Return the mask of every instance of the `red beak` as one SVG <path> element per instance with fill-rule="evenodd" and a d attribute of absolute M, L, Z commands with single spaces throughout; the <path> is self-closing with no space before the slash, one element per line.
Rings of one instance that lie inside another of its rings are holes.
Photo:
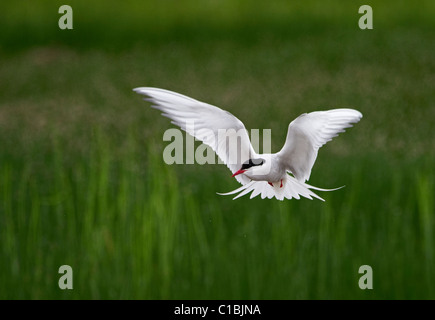
<path fill-rule="evenodd" d="M 245 172 L 247 170 L 243 170 L 241 169 L 239 170 L 232 175 L 232 177 L 234 177 Z"/>

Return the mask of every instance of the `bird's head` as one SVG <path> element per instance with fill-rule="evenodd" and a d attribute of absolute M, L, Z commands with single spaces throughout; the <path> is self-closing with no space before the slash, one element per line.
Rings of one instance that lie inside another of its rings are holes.
<path fill-rule="evenodd" d="M 234 177 L 240 174 L 247 174 L 251 173 L 255 170 L 261 167 L 266 163 L 265 159 L 261 158 L 256 158 L 258 159 L 250 159 L 244 162 L 242 165 L 241 169 L 235 172 L 232 176 L 233 177 Z"/>

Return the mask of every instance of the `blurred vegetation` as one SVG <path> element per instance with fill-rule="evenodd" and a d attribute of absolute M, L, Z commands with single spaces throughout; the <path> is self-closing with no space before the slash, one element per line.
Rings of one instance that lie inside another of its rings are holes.
<path fill-rule="evenodd" d="M 374 11 L 375 25 L 380 33 L 382 28 L 410 28 L 429 29 L 434 27 L 435 3 L 430 0 L 424 0 L 416 2 L 404 0 L 372 1 L 364 2 L 353 0 L 348 1 L 326 0 L 293 1 L 279 0 L 268 3 L 257 1 L 242 0 L 236 1 L 196 0 L 178 0 L 148 1 L 129 0 L 120 2 L 112 0 L 87 2 L 82 0 L 72 0 L 68 2 L 57 0 L 18 2 L 9 1 L 2 4 L 2 12 L 0 41 L 4 50 L 18 49 L 31 46 L 67 44 L 77 48 L 85 49 L 97 47 L 116 50 L 123 50 L 133 45 L 147 45 L 177 40 L 184 41 L 213 41 L 217 39 L 235 40 L 250 45 L 260 38 L 269 36 L 291 38 L 302 38 L 310 34 L 327 33 L 344 29 L 355 29 L 359 18 L 358 9 L 362 4 L 372 5 Z M 58 28 L 58 8 L 65 3 L 73 7 L 74 14 L 74 32 L 66 32 Z"/>
<path fill-rule="evenodd" d="M 345 1 L 305 1 L 300 3 L 247 1 L 190 1 L 92 1 L 70 1 L 74 14 L 74 30 L 59 30 L 58 25 L 60 1 L 5 2 L 1 4 L 0 44 L 0 298 L 35 298 L 240 299 L 378 299 L 434 299 L 434 174 L 435 60 L 435 3 L 431 1 Z M 173 90 L 226 109 L 241 119 L 248 128 L 272 128 L 272 151 L 278 151 L 285 139 L 288 123 L 303 112 L 339 107 L 354 107 L 364 114 L 362 121 L 321 149 L 309 183 L 324 188 L 346 185 L 341 191 L 320 194 L 327 202 L 303 200 L 282 202 L 243 198 L 235 201 L 215 194 L 238 187 L 225 166 L 165 165 L 161 156 L 165 144 L 161 137 L 170 124 L 131 90 L 139 86 L 153 86 Z M 375 30 L 363 31 L 358 28 L 358 7 L 363 4 L 373 5 Z M 59 265 L 70 264 L 74 271 L 74 291 L 62 291 L 57 287 Z M 365 263 L 373 267 L 375 289 L 362 291 L 358 286 L 358 268 Z"/>

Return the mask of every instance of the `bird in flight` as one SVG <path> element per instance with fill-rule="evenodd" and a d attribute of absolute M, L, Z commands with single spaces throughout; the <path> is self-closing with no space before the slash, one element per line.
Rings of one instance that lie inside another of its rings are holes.
<path fill-rule="evenodd" d="M 153 107 L 162 111 L 162 115 L 171 119 L 173 123 L 197 139 L 210 146 L 231 171 L 233 176 L 243 185 L 239 188 L 227 193 L 217 193 L 221 195 L 236 195 L 233 200 L 250 193 L 251 199 L 259 195 L 263 198 L 275 198 L 280 200 L 304 197 L 310 199 L 315 198 L 325 201 L 311 190 L 330 191 L 340 189 L 322 189 L 305 183 L 310 177 L 311 171 L 317 156 L 319 148 L 362 118 L 362 114 L 357 110 L 344 108 L 304 113 L 290 123 L 285 143 L 280 152 L 268 154 L 257 154 L 252 146 L 244 124 L 236 117 L 230 113 L 217 107 L 174 92 L 162 89 L 149 87 L 140 87 L 133 90 L 138 93 L 145 96 L 144 100 L 150 101 Z M 229 139 L 238 143 L 228 143 Z M 194 126 L 187 125 L 192 122 Z"/>

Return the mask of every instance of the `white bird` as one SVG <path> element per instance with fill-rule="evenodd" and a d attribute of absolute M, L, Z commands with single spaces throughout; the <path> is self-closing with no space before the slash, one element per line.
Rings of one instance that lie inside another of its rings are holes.
<path fill-rule="evenodd" d="M 324 189 L 315 187 L 305 183 L 309 178 L 320 147 L 326 143 L 362 118 L 362 114 L 358 110 L 344 108 L 304 113 L 290 123 L 285 144 L 279 152 L 270 154 L 257 154 L 252 146 L 244 124 L 232 114 L 217 107 L 168 90 L 148 87 L 140 87 L 133 90 L 138 93 L 146 96 L 145 100 L 150 101 L 153 107 L 162 111 L 162 115 L 171 119 L 173 123 L 197 139 L 210 146 L 231 171 L 236 179 L 242 184 L 241 188 L 220 195 L 228 195 L 239 194 L 232 199 L 238 198 L 251 192 L 250 199 L 260 195 L 262 199 L 274 197 L 279 200 L 305 197 L 310 199 L 314 197 L 325 201 L 311 190 L 326 191 L 331 191 L 339 189 Z M 219 139 L 222 130 L 228 133 L 226 137 L 240 139 L 235 148 L 231 148 L 226 139 Z M 192 127 L 187 124 L 194 123 Z"/>

